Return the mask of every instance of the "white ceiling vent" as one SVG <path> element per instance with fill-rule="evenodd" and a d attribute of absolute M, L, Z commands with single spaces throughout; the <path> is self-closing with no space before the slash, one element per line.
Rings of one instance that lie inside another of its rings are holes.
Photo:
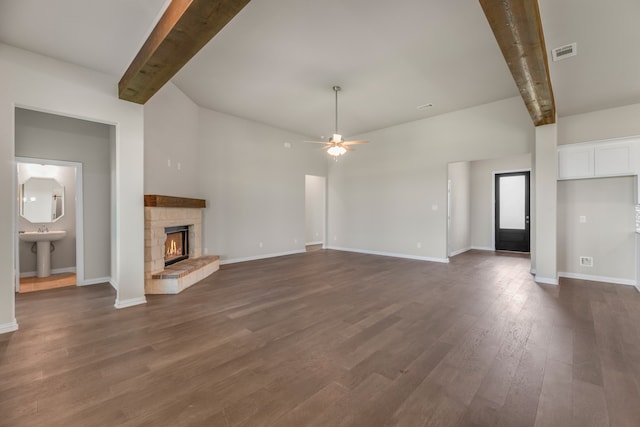
<path fill-rule="evenodd" d="M 577 45 L 575 42 L 570 44 L 552 49 L 552 57 L 554 62 L 571 57 L 577 55 Z"/>

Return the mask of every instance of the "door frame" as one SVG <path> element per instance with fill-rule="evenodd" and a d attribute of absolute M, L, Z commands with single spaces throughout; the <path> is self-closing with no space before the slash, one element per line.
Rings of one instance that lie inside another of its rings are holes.
<path fill-rule="evenodd" d="M 18 223 L 19 225 L 19 200 L 17 200 L 18 176 L 18 171 L 17 164 L 21 163 L 71 167 L 75 169 L 76 192 L 75 209 L 76 220 L 75 222 L 76 244 L 76 280 L 77 286 L 81 286 L 85 284 L 84 271 L 84 239 L 83 232 L 84 228 L 83 223 L 83 164 L 79 162 L 57 160 L 16 156 L 14 162 L 14 169 L 15 195 L 16 205 L 14 211 L 14 232 L 15 236 L 14 245 L 14 258 L 15 262 L 14 287 L 15 292 L 19 292 L 20 277 L 19 242 Z"/>
<path fill-rule="evenodd" d="M 492 247 L 495 252 L 496 248 L 496 216 L 496 189 L 495 187 L 496 175 L 515 173 L 520 173 L 529 172 L 529 202 L 530 210 L 531 212 L 531 182 L 532 168 L 521 168 L 523 169 L 506 170 L 492 171 L 492 213 Z M 532 215 L 530 211 L 530 224 L 531 226 L 532 221 Z"/>
<path fill-rule="evenodd" d="M 322 244 L 322 249 L 326 249 L 327 245 L 327 218 L 328 220 L 327 210 L 328 202 L 327 204 L 328 190 L 328 181 L 327 177 L 323 175 L 306 174 L 304 175 L 305 187 L 305 216 L 304 220 L 305 224 L 305 233 L 303 239 L 305 249 L 308 244 Z M 323 183 L 322 188 L 322 205 L 320 209 L 322 217 L 321 224 L 322 222 L 321 241 L 306 242 L 306 234 L 307 230 L 306 217 L 307 213 L 306 204 L 308 193 L 307 195 L 306 186 L 307 177 L 311 177 L 318 178 L 322 179 Z"/>

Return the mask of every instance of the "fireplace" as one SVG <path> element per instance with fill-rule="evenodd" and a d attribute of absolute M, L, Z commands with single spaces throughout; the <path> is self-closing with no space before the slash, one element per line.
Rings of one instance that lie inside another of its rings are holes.
<path fill-rule="evenodd" d="M 189 258 L 189 243 L 188 239 L 189 233 L 189 226 L 176 226 L 174 227 L 166 227 L 165 230 L 166 236 L 164 256 L 164 265 L 167 266 L 182 260 Z"/>

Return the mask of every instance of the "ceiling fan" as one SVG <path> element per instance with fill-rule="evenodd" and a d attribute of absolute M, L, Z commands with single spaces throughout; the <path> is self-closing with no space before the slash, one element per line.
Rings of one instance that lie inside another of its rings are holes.
<path fill-rule="evenodd" d="M 328 154 L 332 156 L 337 160 L 338 157 L 344 154 L 348 151 L 355 151 L 350 145 L 364 144 L 369 141 L 357 140 L 347 141 L 343 140 L 342 135 L 338 133 L 338 94 L 341 90 L 341 87 L 336 85 L 332 88 L 335 93 L 335 131 L 329 141 L 306 141 L 306 142 L 326 144 L 323 148 Z"/>

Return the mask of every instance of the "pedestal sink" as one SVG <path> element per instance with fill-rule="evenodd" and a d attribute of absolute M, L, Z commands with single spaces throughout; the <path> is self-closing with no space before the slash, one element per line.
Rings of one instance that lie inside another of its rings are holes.
<path fill-rule="evenodd" d="M 35 242 L 37 246 L 37 277 L 46 277 L 51 274 L 50 270 L 51 250 L 50 251 L 51 242 L 59 240 L 66 236 L 66 231 L 62 230 L 58 231 L 46 231 L 22 232 L 18 235 L 21 241 L 30 242 Z"/>

